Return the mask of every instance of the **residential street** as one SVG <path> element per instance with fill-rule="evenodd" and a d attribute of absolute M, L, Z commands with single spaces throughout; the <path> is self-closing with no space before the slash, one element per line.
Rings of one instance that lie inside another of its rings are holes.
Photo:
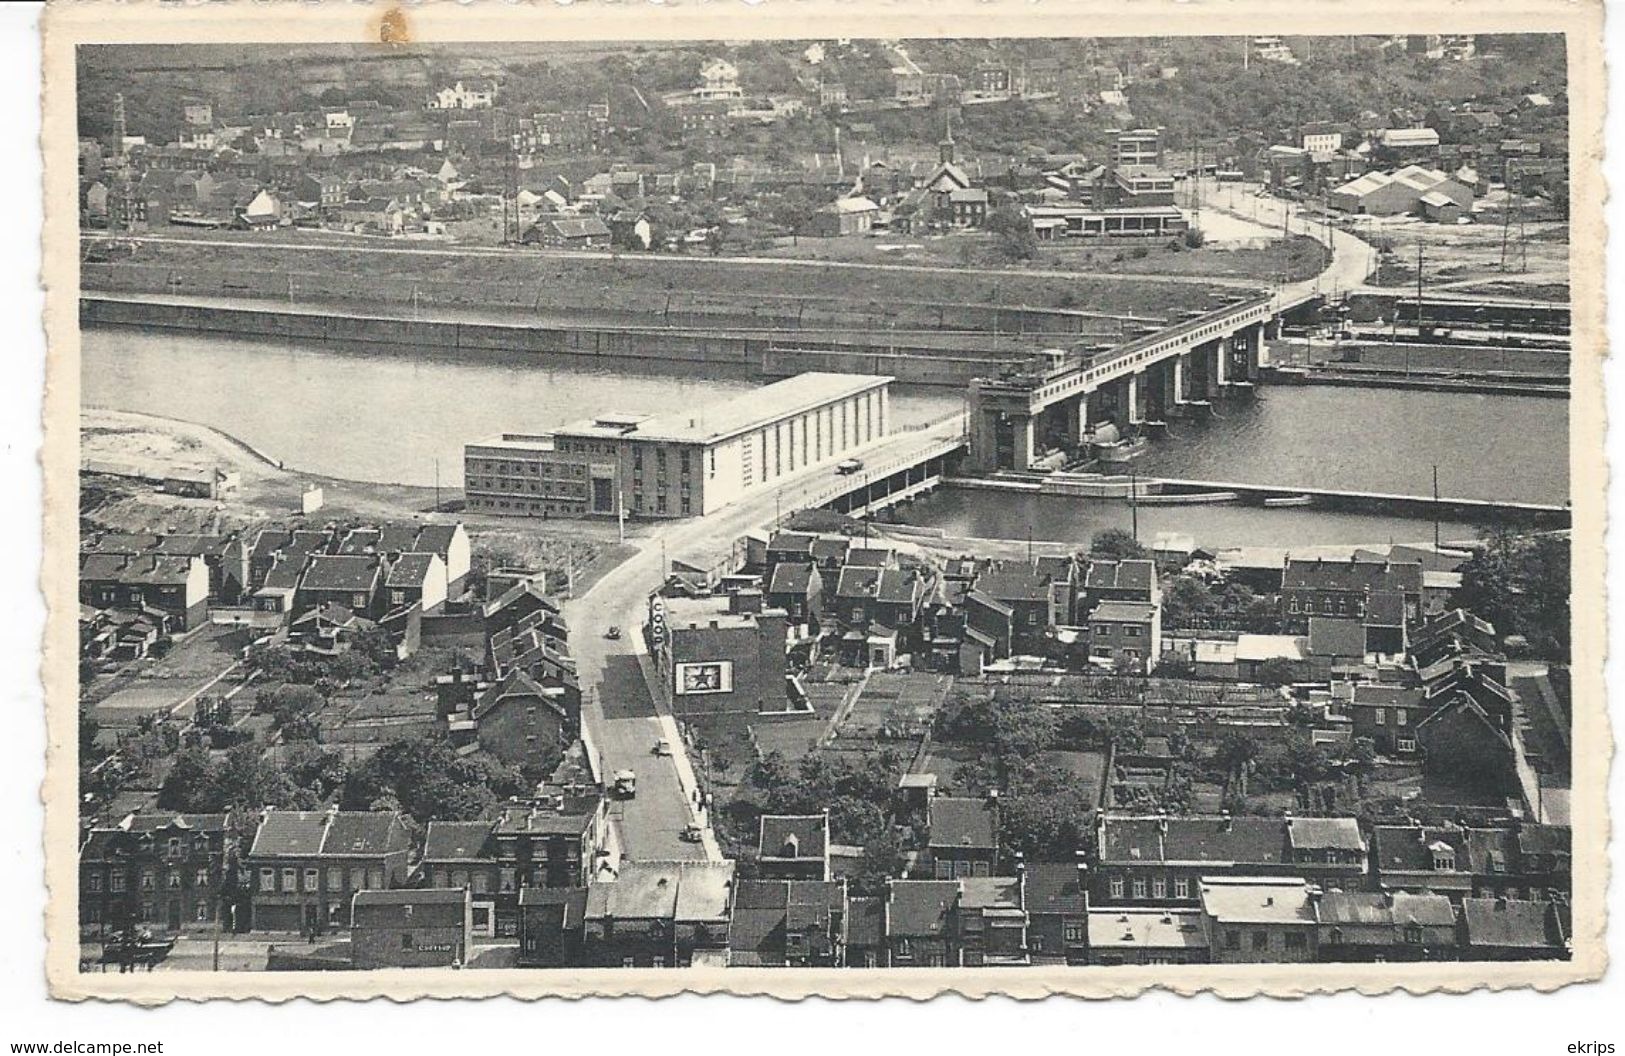
<path fill-rule="evenodd" d="M 642 549 L 564 607 L 583 692 L 583 724 L 599 755 L 606 782 L 620 769 L 635 770 L 638 790 L 634 798 L 617 800 L 611 815 L 617 819 L 624 855 L 631 860 L 720 858 L 708 827 L 702 844 L 682 840 L 685 826 L 699 817 L 694 798 L 695 778 L 669 713 L 656 701 L 644 669 L 649 665 L 642 634 L 647 598 L 663 580 L 662 560 L 710 568 L 732 555 L 735 541 L 749 529 L 769 524 L 778 514 L 823 502 L 834 482 L 832 466 L 817 466 L 787 479 L 781 487 L 762 490 L 714 514 L 657 527 L 643 542 Z M 890 435 L 863 453 L 874 471 L 958 433 L 961 426 L 958 416 L 929 428 Z M 654 755 L 654 744 L 663 737 L 672 745 L 672 757 Z M 623 636 L 614 642 L 603 636 L 609 625 L 620 626 Z"/>

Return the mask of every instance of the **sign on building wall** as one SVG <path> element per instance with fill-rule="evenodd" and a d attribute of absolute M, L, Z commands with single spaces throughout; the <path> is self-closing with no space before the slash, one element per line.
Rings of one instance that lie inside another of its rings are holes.
<path fill-rule="evenodd" d="M 675 692 L 680 695 L 695 695 L 733 692 L 732 661 L 685 663 L 677 664 L 675 668 Z"/>

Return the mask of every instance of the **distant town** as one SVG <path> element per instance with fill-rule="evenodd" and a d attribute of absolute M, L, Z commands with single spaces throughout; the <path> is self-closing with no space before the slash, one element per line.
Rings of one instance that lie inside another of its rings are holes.
<path fill-rule="evenodd" d="M 1568 120 L 1561 36 L 1431 36 L 603 43 L 368 51 L 296 46 L 275 63 L 234 46 L 81 48 L 79 98 L 83 383 L 79 580 L 79 954 L 82 971 L 330 971 L 393 968 L 883 968 L 1551 960 L 1571 957 Z"/>

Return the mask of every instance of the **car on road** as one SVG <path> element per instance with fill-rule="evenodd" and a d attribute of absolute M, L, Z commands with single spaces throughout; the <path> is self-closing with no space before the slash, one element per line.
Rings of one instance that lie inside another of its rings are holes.
<path fill-rule="evenodd" d="M 702 827 L 696 823 L 689 823 L 681 833 L 681 837 L 685 842 L 698 843 L 702 841 Z"/>
<path fill-rule="evenodd" d="M 622 630 L 617 626 L 612 625 L 605 630 L 604 637 L 609 640 L 619 640 L 622 636 Z"/>
<path fill-rule="evenodd" d="M 863 469 L 865 463 L 860 459 L 853 458 L 844 460 L 838 463 L 836 467 L 836 472 L 841 475 L 849 475 L 858 472 Z"/>
<path fill-rule="evenodd" d="M 624 798 L 634 798 L 636 793 L 636 776 L 634 770 L 626 769 L 615 772 L 613 788 L 616 794 Z"/>
<path fill-rule="evenodd" d="M 653 747 L 653 754 L 657 756 L 672 756 L 672 747 L 667 739 L 663 738 L 656 741 Z"/>

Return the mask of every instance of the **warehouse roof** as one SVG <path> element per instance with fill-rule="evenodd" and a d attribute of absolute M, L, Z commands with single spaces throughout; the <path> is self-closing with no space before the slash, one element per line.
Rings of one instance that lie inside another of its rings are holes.
<path fill-rule="evenodd" d="M 885 387 L 894 379 L 888 376 L 808 372 L 688 411 L 642 419 L 629 427 L 616 429 L 613 435 L 652 441 L 711 444 L 848 397 Z M 609 436 L 594 418 L 560 428 L 557 436 Z"/>

